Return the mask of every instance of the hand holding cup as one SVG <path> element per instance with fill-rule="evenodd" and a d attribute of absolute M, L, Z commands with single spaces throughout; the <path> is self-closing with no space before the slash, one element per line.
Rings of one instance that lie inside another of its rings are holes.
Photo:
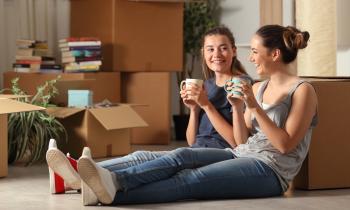
<path fill-rule="evenodd" d="M 242 85 L 248 83 L 245 79 L 237 77 L 234 77 L 233 79 L 227 80 L 224 86 L 224 90 L 229 94 L 230 94 L 234 97 L 239 98 L 245 95 L 243 94 L 242 89 Z"/>
<path fill-rule="evenodd" d="M 180 86 L 180 94 L 183 101 L 186 106 L 191 109 L 196 107 L 198 105 L 198 101 L 201 95 L 203 95 L 203 80 L 199 79 L 192 79 L 188 78 L 188 79 L 181 81 Z"/>

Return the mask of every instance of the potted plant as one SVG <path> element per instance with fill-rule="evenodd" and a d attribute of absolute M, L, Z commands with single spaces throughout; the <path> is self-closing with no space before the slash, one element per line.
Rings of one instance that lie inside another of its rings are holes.
<path fill-rule="evenodd" d="M 44 159 L 50 137 L 59 141 L 62 140 L 67 140 L 67 134 L 65 129 L 62 124 L 53 117 L 49 115 L 44 111 L 33 111 L 29 112 L 14 113 L 9 115 L 8 124 L 8 142 L 9 140 L 8 149 L 9 152 L 8 157 L 8 162 L 13 163 L 19 160 L 23 161 L 26 166 Z M 38 106 L 47 107 L 51 106 L 49 102 L 51 98 L 58 94 L 58 92 L 55 85 L 59 77 L 58 78 L 45 82 L 45 84 L 37 88 L 37 92 L 32 98 L 25 97 L 17 99 L 22 102 L 30 103 Z M 16 95 L 26 95 L 24 91 L 21 90 L 18 84 L 19 78 L 16 78 L 11 81 L 12 85 L 10 91 Z"/>
<path fill-rule="evenodd" d="M 177 72 L 177 82 L 179 85 L 181 81 L 187 78 L 192 78 L 196 63 L 200 58 L 201 40 L 204 33 L 209 29 L 217 25 L 217 22 L 214 17 L 215 12 L 218 8 L 217 0 L 203 0 L 199 1 L 189 1 L 185 2 L 184 7 L 184 50 L 183 57 L 184 55 L 183 72 Z M 174 115 L 173 117 L 175 128 L 175 136 L 177 140 L 186 140 L 186 134 L 185 136 L 189 116 L 186 110 L 181 98 L 180 97 L 179 104 L 179 115 Z"/>

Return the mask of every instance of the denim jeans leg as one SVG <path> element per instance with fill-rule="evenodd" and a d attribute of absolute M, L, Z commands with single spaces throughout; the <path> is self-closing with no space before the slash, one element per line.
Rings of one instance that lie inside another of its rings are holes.
<path fill-rule="evenodd" d="M 116 171 L 140 164 L 141 164 L 148 161 L 153 160 L 162 156 L 166 154 L 170 151 L 137 151 L 123 157 L 118 158 L 114 158 L 109 160 L 102 161 L 97 163 L 98 165 L 107 169 L 111 171 Z"/>
<path fill-rule="evenodd" d="M 262 162 L 252 158 L 237 158 L 212 164 L 194 169 L 185 169 L 170 178 L 148 184 L 126 191 L 118 191 L 112 205 L 125 204 L 148 203 L 153 203 L 168 202 L 189 199 L 216 199 L 239 198 L 250 198 L 278 196 L 282 194 L 282 189 L 279 181 L 276 175 L 272 169 Z"/>
<path fill-rule="evenodd" d="M 122 170 L 114 171 L 118 182 L 123 189 L 128 190 L 136 187 L 143 184 L 147 184 L 153 182 L 168 178 L 181 170 L 186 169 L 190 169 L 199 167 L 226 160 L 233 158 L 233 153 L 227 150 L 211 148 L 179 148 L 168 153 L 154 160 L 150 161 Z"/>

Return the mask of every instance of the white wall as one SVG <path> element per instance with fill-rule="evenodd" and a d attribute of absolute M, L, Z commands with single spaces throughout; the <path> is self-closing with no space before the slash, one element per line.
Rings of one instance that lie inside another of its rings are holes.
<path fill-rule="evenodd" d="M 350 29 L 349 25 L 350 15 L 349 11 L 350 9 L 350 1 L 348 0 L 337 0 L 337 76 L 350 76 Z"/>
<path fill-rule="evenodd" d="M 251 0 L 247 1 L 235 0 L 220 0 L 221 13 L 220 20 L 219 18 L 220 23 L 225 25 L 230 28 L 233 32 L 236 39 L 237 44 L 249 44 L 251 37 L 259 26 L 260 20 L 259 0 Z"/>
<path fill-rule="evenodd" d="M 295 26 L 295 8 L 294 3 L 295 5 L 295 0 L 283 0 L 282 5 L 282 11 L 283 25 L 286 26 Z"/>
<path fill-rule="evenodd" d="M 220 6 L 222 9 L 222 11 L 220 19 L 220 23 L 225 25 L 230 28 L 234 35 L 236 40 L 238 58 L 242 63 L 250 75 L 254 78 L 258 78 L 255 69 L 254 65 L 249 62 L 248 58 L 250 51 L 250 40 L 253 35 L 260 25 L 260 1 L 258 0 L 240 1 L 242 0 L 220 0 Z"/>

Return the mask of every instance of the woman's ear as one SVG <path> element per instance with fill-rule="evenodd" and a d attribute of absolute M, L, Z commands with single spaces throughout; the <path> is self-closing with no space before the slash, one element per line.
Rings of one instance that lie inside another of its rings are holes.
<path fill-rule="evenodd" d="M 272 52 L 272 57 L 273 61 L 276 61 L 281 58 L 281 53 L 280 49 L 274 49 Z"/>
<path fill-rule="evenodd" d="M 232 47 L 233 54 L 236 56 L 237 52 L 237 48 L 236 47 Z"/>

